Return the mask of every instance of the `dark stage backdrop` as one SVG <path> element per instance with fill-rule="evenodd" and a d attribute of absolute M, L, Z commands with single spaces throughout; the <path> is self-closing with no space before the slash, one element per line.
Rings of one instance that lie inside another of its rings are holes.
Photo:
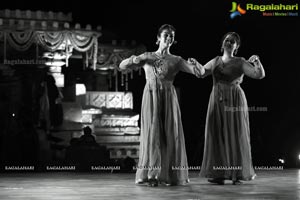
<path fill-rule="evenodd" d="M 16 2 L 6 1 L 0 5 L 1 9 L 11 9 L 73 12 L 73 21 L 83 24 L 102 25 L 103 34 L 99 41 L 108 41 L 112 38 L 118 40 L 134 40 L 145 45 L 148 51 L 155 51 L 157 47 L 155 43 L 157 30 L 162 24 L 167 23 L 174 25 L 177 30 L 175 39 L 179 42 L 171 48 L 171 53 L 179 55 L 184 58 L 193 57 L 203 64 L 220 54 L 221 38 L 227 31 L 234 31 L 240 34 L 242 42 L 238 55 L 247 59 L 254 54 L 259 55 L 266 72 L 266 77 L 261 80 L 255 80 L 245 77 L 242 86 L 246 94 L 249 107 L 258 108 L 264 107 L 267 111 L 250 111 L 251 140 L 254 164 L 259 164 L 267 161 L 271 164 L 275 164 L 279 158 L 285 157 L 295 161 L 300 153 L 300 118 L 298 117 L 300 109 L 300 99 L 299 95 L 300 87 L 300 70 L 299 53 L 300 39 L 298 10 L 278 12 L 294 16 L 274 16 L 276 11 L 262 11 L 247 9 L 246 13 L 231 19 L 232 1 L 227 0 L 209 1 L 135 1 L 84 1 L 80 2 L 50 1 L 41 1 L 35 4 L 27 1 Z M 205 121 L 207 106 L 212 84 L 212 78 L 198 79 L 189 74 L 179 73 L 174 83 L 180 90 L 180 103 L 189 162 L 192 165 L 199 165 L 202 159 Z M 134 93 L 134 110 L 140 113 L 142 91 L 145 83 L 144 76 L 137 77 L 129 82 L 129 89 Z M 248 3 L 259 5 L 274 4 L 295 4 L 297 1 L 283 0 L 271 1 L 265 0 L 261 1 L 250 0 L 248 1 L 234 1 L 245 10 Z"/>

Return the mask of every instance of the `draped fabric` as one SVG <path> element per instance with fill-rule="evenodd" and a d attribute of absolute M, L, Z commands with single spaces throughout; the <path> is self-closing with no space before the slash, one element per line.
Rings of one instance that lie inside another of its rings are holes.
<path fill-rule="evenodd" d="M 66 30 L 62 31 L 52 31 L 30 30 L 23 31 L 0 31 L 0 40 L 3 40 L 5 44 L 7 40 L 10 46 L 19 51 L 25 51 L 29 49 L 34 43 L 39 44 L 45 49 L 52 52 L 57 50 L 63 46 L 61 45 L 65 45 L 65 49 L 68 53 L 70 47 L 80 52 L 85 52 L 92 51 L 91 59 L 93 60 L 93 68 L 96 69 L 97 57 L 98 43 L 97 39 L 99 35 L 93 32 L 75 31 Z"/>
<path fill-rule="evenodd" d="M 28 50 L 35 41 L 34 32 L 32 31 L 23 31 L 21 32 L 8 32 L 6 37 L 9 44 L 11 46 L 19 51 L 24 51 Z"/>
<path fill-rule="evenodd" d="M 58 49 L 66 40 L 65 34 L 62 32 L 51 32 L 37 31 L 36 34 L 36 38 L 37 42 L 41 44 L 46 50 L 50 51 L 54 51 Z"/>

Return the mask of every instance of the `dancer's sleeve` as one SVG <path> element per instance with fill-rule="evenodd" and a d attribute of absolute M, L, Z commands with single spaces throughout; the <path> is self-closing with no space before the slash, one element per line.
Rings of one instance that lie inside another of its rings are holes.
<path fill-rule="evenodd" d="M 195 65 L 190 63 L 183 59 L 184 58 L 179 57 L 179 61 L 178 63 L 180 71 L 181 71 L 192 74 L 199 78 L 203 76 L 201 75 L 204 74 L 203 66 L 199 63 L 197 64 L 199 65 Z"/>
<path fill-rule="evenodd" d="M 253 64 L 252 64 L 248 61 L 243 58 L 241 58 L 242 66 L 243 73 L 247 76 L 251 78 L 257 79 L 261 79 L 265 77 L 265 74 L 264 69 L 260 61 L 261 60 L 256 60 L 258 61 Z"/>
<path fill-rule="evenodd" d="M 202 74 L 201 78 L 205 78 L 207 76 L 211 75 L 212 73 L 213 66 L 216 65 L 216 58 L 213 59 L 208 62 L 203 66 L 205 71 L 203 75 Z"/>
<path fill-rule="evenodd" d="M 145 62 L 145 61 L 147 58 L 148 53 L 146 53 L 148 52 L 144 53 L 138 56 L 134 55 L 130 56 L 130 57 L 123 60 L 121 62 L 119 65 L 119 69 L 122 70 L 134 69 L 137 68 L 142 67 Z"/>

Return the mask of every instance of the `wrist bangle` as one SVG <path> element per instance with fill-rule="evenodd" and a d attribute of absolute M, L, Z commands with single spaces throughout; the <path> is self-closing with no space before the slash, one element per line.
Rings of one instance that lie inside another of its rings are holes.
<path fill-rule="evenodd" d="M 136 56 L 133 56 L 132 59 L 133 64 L 138 64 L 133 60 L 136 59 Z"/>
<path fill-rule="evenodd" d="M 130 65 L 131 64 L 134 64 L 134 56 L 131 56 L 129 60 Z"/>

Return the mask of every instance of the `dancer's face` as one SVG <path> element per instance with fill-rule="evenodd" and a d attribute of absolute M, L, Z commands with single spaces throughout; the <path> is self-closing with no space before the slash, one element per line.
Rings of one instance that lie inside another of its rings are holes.
<path fill-rule="evenodd" d="M 159 42 L 159 45 L 165 47 L 169 47 L 173 44 L 175 36 L 175 32 L 169 29 L 164 29 L 161 33 L 159 37 L 157 38 Z"/>
<path fill-rule="evenodd" d="M 222 45 L 225 51 L 233 52 L 238 48 L 238 44 L 236 39 L 235 37 L 231 35 L 227 35 L 223 41 L 223 44 Z"/>

